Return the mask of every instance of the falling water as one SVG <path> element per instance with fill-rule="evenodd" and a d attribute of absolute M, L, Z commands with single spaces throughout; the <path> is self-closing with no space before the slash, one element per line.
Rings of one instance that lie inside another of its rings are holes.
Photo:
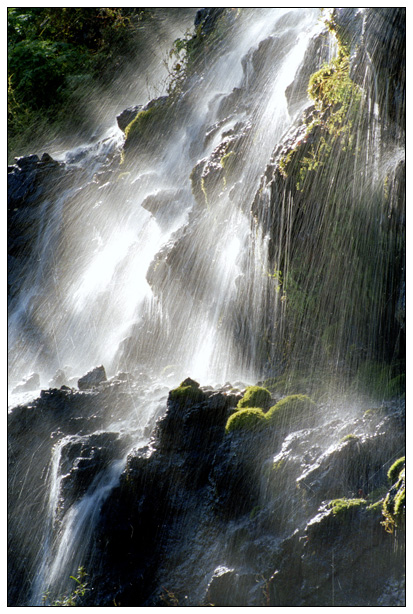
<path fill-rule="evenodd" d="M 58 370 L 71 374 L 73 382 L 96 365 L 103 364 L 110 379 L 121 371 L 149 374 L 153 382 L 171 387 L 189 375 L 205 384 L 217 385 L 238 380 L 249 384 L 285 365 L 285 339 L 289 337 L 290 359 L 297 362 L 329 353 L 330 336 L 339 349 L 330 359 L 336 367 L 360 330 L 346 330 L 347 321 L 366 323 L 353 306 L 356 285 L 363 283 L 363 274 L 345 260 L 351 253 L 346 244 L 352 234 L 338 235 L 338 251 L 326 229 L 344 222 L 343 212 L 319 211 L 299 237 L 309 241 L 304 249 L 292 240 L 306 203 L 297 206 L 287 189 L 279 198 L 277 213 L 270 212 L 275 184 L 263 180 L 263 170 L 274 161 L 274 145 L 283 142 L 291 125 L 310 104 L 306 94 L 289 103 L 285 93 L 301 66 L 312 41 L 324 28 L 317 9 L 273 9 L 249 9 L 233 18 L 231 33 L 206 59 L 200 76 L 195 75 L 183 96 L 182 109 L 161 136 L 154 131 L 148 149 L 121 160 L 125 136 L 117 126 L 110 129 L 103 140 L 55 156 L 65 173 L 64 186 L 51 189 L 39 211 L 40 220 L 34 247 L 12 303 L 9 317 L 10 379 L 13 388 L 28 373 L 39 372 L 43 389 Z M 92 481 L 83 496 L 66 509 L 61 510 L 62 448 L 82 439 L 81 435 L 59 440 L 49 464 L 47 518 L 43 524 L 43 547 L 36 559 L 38 572 L 32 588 L 31 605 L 39 604 L 48 586 L 58 595 L 66 590 L 66 580 L 91 552 L 90 538 L 103 501 L 118 481 L 128 450 L 145 444 L 144 432 L 159 408 L 159 398 L 148 399 L 144 392 L 131 415 L 122 415 L 121 424 L 107 424 L 108 430 L 132 437 Z M 380 123 L 374 119 L 376 101 L 368 97 L 372 110 L 367 142 L 362 153 L 367 168 L 358 183 L 366 208 L 373 207 L 374 188 L 404 156 L 399 146 L 382 153 Z M 381 222 L 357 209 L 346 193 L 349 216 L 359 225 L 368 220 L 370 239 L 380 235 Z M 336 51 L 330 37 L 315 60 L 314 71 Z M 329 166 L 332 193 L 334 179 L 347 180 L 332 160 Z M 355 259 L 365 257 L 370 248 L 356 242 L 352 248 Z M 312 289 L 320 300 L 319 311 L 310 305 L 304 294 Z M 285 312 L 293 300 L 298 315 L 289 322 Z M 218 169 L 219 180 L 208 183 L 208 173 Z M 322 349 L 310 340 L 315 331 L 324 344 Z M 327 292 L 317 294 L 322 273 Z M 379 335 L 380 324 L 365 335 Z M 366 298 L 362 308 L 370 309 L 373 302 Z M 393 280 L 377 280 L 381 289 Z M 314 332 L 306 328 L 314 316 Z M 312 203 L 318 188 L 312 187 Z M 340 282 L 334 275 L 340 267 Z"/>

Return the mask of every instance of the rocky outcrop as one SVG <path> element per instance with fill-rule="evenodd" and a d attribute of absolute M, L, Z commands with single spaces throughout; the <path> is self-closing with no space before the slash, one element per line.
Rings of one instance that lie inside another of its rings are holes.
<path fill-rule="evenodd" d="M 329 408 L 330 418 L 309 429 L 291 432 L 274 429 L 259 433 L 233 432 L 225 435 L 224 425 L 241 394 L 201 389 L 197 383 L 183 385 L 170 393 L 166 413 L 159 421 L 148 445 L 130 453 L 119 484 L 105 502 L 95 537 L 99 554 L 88 562 L 94 571 L 94 603 L 105 604 L 156 606 L 166 602 L 189 605 L 242 606 L 321 606 L 334 601 L 336 605 L 374 605 L 381 595 L 380 583 L 397 580 L 403 573 L 403 557 L 399 552 L 389 556 L 395 536 L 387 533 L 381 524 L 381 494 L 387 490 L 386 468 L 395 454 L 400 453 L 403 436 L 402 407 L 397 403 L 389 404 L 372 418 L 357 412 L 350 420 L 340 417 L 345 408 Z M 328 504 L 338 496 L 350 501 L 350 513 L 335 514 L 339 503 Z M 340 426 L 356 433 L 342 444 L 338 438 Z M 381 566 L 375 565 L 376 555 L 381 557 Z"/>

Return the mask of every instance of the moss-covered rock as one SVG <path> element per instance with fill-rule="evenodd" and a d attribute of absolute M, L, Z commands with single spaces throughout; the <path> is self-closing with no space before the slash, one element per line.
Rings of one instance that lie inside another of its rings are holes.
<path fill-rule="evenodd" d="M 391 484 L 393 484 L 399 479 L 401 471 L 405 468 L 405 456 L 403 456 L 395 461 L 388 471 L 387 476 Z"/>
<path fill-rule="evenodd" d="M 391 533 L 403 524 L 405 516 L 405 457 L 400 457 L 390 468 L 387 475 L 389 479 L 393 484 L 386 496 L 383 503 L 382 512 L 384 519 L 382 523 L 387 532 Z"/>
<path fill-rule="evenodd" d="M 366 500 L 361 498 L 356 498 L 352 499 L 346 498 L 341 498 L 330 501 L 329 506 L 333 511 L 333 515 L 338 519 L 345 521 L 351 520 L 354 517 L 354 513 L 360 509 L 366 506 Z"/>
<path fill-rule="evenodd" d="M 204 400 L 205 396 L 204 392 L 200 389 L 200 385 L 195 381 L 189 378 L 188 378 L 181 382 L 180 386 L 170 391 L 169 396 L 169 401 L 176 403 L 181 406 L 184 406 L 198 403 Z"/>
<path fill-rule="evenodd" d="M 271 394 L 268 389 L 258 386 L 251 386 L 247 388 L 245 393 L 242 399 L 238 402 L 237 409 L 252 408 L 258 408 L 266 409 L 270 407 L 272 399 L 271 398 Z"/>
<path fill-rule="evenodd" d="M 227 433 L 237 430 L 243 430 L 254 431 L 265 426 L 265 415 L 261 408 L 254 407 L 252 408 L 248 408 L 237 411 L 229 417 L 225 429 Z"/>
<path fill-rule="evenodd" d="M 306 395 L 297 394 L 295 395 L 290 395 L 282 399 L 267 411 L 266 418 L 271 425 L 276 425 L 277 427 L 288 426 L 306 425 L 313 417 L 316 405 L 312 399 Z"/>

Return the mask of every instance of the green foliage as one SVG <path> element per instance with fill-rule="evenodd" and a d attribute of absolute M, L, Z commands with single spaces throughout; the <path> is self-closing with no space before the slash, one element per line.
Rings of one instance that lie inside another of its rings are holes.
<path fill-rule="evenodd" d="M 267 412 L 266 417 L 270 424 L 280 426 L 304 423 L 313 416 L 316 405 L 312 399 L 306 395 L 300 394 L 296 394 L 294 395 L 290 395 L 282 399 Z"/>
<path fill-rule="evenodd" d="M 227 422 L 225 429 L 226 433 L 228 433 L 237 430 L 241 430 L 254 431 L 265 426 L 266 422 L 265 415 L 261 408 L 249 408 L 245 409 L 240 409 L 230 416 Z"/>
<path fill-rule="evenodd" d="M 258 386 L 251 386 L 247 388 L 245 393 L 242 399 L 238 402 L 237 409 L 241 409 L 253 407 L 257 407 L 266 409 L 270 406 L 271 402 L 271 393 L 265 388 Z"/>
<path fill-rule="evenodd" d="M 20 41 L 14 47 L 8 61 L 9 75 L 14 87 L 14 95 L 20 102 L 34 109 L 38 109 L 47 106 L 52 99 L 54 104 L 63 100 L 63 89 L 68 75 L 78 70 L 87 63 L 87 57 L 82 48 L 78 48 L 71 44 L 62 42 L 44 40 Z"/>
<path fill-rule="evenodd" d="M 346 521 L 350 520 L 354 517 L 354 513 L 361 509 L 365 507 L 367 503 L 365 499 L 359 498 L 350 499 L 346 498 L 339 498 L 341 499 L 336 499 L 329 502 L 329 507 L 332 508 L 333 514 L 338 520 L 342 521 Z"/>
<path fill-rule="evenodd" d="M 318 127 L 322 131 L 317 136 L 316 143 L 307 148 L 304 156 L 300 157 L 299 167 L 296 172 L 297 176 L 296 187 L 298 191 L 303 191 L 306 178 L 310 172 L 317 171 L 326 164 L 333 152 L 334 147 L 338 146 L 343 151 L 354 149 L 354 126 L 359 116 L 361 100 L 361 90 L 352 80 L 350 76 L 350 68 L 349 47 L 339 42 L 339 50 L 336 58 L 325 64 L 310 77 L 307 91 L 314 104 L 314 111 L 311 123 L 307 126 L 307 135 L 295 148 L 291 150 L 279 160 L 278 165 L 279 171 L 285 178 L 290 174 L 294 159 L 294 154 L 306 141 L 309 135 Z M 329 28 L 334 31 L 334 22 L 329 22 Z"/>
<path fill-rule="evenodd" d="M 398 480 L 400 476 L 400 472 L 405 468 L 405 456 L 402 457 L 395 461 L 388 471 L 387 476 L 391 484 L 393 484 Z"/>
<path fill-rule="evenodd" d="M 90 98 L 92 84 L 110 82 L 119 69 L 119 57 L 132 49 L 139 37 L 137 25 L 150 14 L 150 9 L 130 8 L 114 8 L 74 7 L 66 8 L 44 7 L 8 8 L 8 82 L 9 86 L 8 133 L 10 149 L 21 149 L 26 141 L 33 147 L 33 140 L 42 138 L 47 125 L 47 134 L 82 128 L 82 121 L 90 121 L 83 109 Z M 70 114 L 65 109 L 65 105 L 70 105 Z"/>
<path fill-rule="evenodd" d="M 169 400 L 178 403 L 182 406 L 193 403 L 197 403 L 204 400 L 205 396 L 200 388 L 198 383 L 194 381 L 188 378 L 182 382 L 179 387 L 170 391 L 169 394 Z"/>
<path fill-rule="evenodd" d="M 406 497 L 405 486 L 405 460 L 404 457 L 395 462 L 389 470 L 388 477 L 392 483 L 395 478 L 397 481 L 393 485 L 385 497 L 382 508 L 383 519 L 382 524 L 387 532 L 393 533 L 395 529 L 399 527 L 403 524 L 405 517 L 405 501 Z"/>
<path fill-rule="evenodd" d="M 378 399 L 385 398 L 391 398 L 404 395 L 405 386 L 405 375 L 398 373 L 394 370 L 398 367 L 384 363 L 375 361 L 364 361 L 359 366 L 356 373 L 353 384 L 354 388 L 359 392 L 370 395 Z"/>
<path fill-rule="evenodd" d="M 78 584 L 71 593 L 55 600 L 49 603 L 49 593 L 43 594 L 43 605 L 50 605 L 56 607 L 72 607 L 82 605 L 82 599 L 88 590 L 88 585 L 85 581 L 87 574 L 83 567 L 79 567 L 78 570 L 77 576 L 70 576 L 71 579 Z"/>

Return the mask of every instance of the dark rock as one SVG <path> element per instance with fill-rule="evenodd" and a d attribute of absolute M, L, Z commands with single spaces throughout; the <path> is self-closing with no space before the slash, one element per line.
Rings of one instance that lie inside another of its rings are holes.
<path fill-rule="evenodd" d="M 70 440 L 62 449 L 59 470 L 62 476 L 60 484 L 60 496 L 62 503 L 59 510 L 62 515 L 78 500 L 85 494 L 95 478 L 117 458 L 121 457 L 122 449 L 125 444 L 120 438 L 118 433 L 101 433 L 83 436 L 82 438 Z"/>
<path fill-rule="evenodd" d="M 206 604 L 221 607 L 241 607 L 250 605 L 248 597 L 251 590 L 257 582 L 256 577 L 252 574 L 246 574 L 238 573 L 233 569 L 229 569 L 225 567 L 220 567 L 215 570 L 208 586 L 205 600 Z"/>
<path fill-rule="evenodd" d="M 219 17 L 225 12 L 226 8 L 203 8 L 198 10 L 195 17 L 194 25 L 197 27 L 201 27 L 202 34 L 206 35 L 212 32 Z"/>
<path fill-rule="evenodd" d="M 137 106 L 130 107 L 121 112 L 116 118 L 119 128 L 123 131 L 125 131 L 126 127 L 135 119 L 136 115 L 143 109 L 143 105 L 135 105 Z"/>
<path fill-rule="evenodd" d="M 96 367 L 78 380 L 78 384 L 79 390 L 85 390 L 93 388 L 97 386 L 101 383 L 108 380 L 107 379 L 105 370 L 103 366 L 98 366 L 100 367 Z"/>

